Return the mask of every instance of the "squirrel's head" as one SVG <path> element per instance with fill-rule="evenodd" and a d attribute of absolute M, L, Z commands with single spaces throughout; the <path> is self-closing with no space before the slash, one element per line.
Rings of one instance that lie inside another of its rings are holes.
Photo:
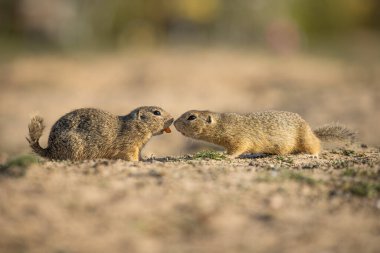
<path fill-rule="evenodd" d="M 139 121 L 145 125 L 146 125 L 153 135 L 159 135 L 165 132 L 170 133 L 171 131 L 169 127 L 173 122 L 173 117 L 167 112 L 161 108 L 156 106 L 144 106 L 135 109 L 128 115 L 131 119 Z"/>
<path fill-rule="evenodd" d="M 207 135 L 208 130 L 214 126 L 216 122 L 216 114 L 212 112 L 208 111 L 202 111 L 192 110 L 184 113 L 179 118 L 175 120 L 174 125 L 177 130 L 185 136 L 190 137 L 196 139 L 201 139 Z"/>

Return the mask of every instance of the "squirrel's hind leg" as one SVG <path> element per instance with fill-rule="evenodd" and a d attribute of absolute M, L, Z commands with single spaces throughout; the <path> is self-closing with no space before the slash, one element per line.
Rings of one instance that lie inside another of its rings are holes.
<path fill-rule="evenodd" d="M 309 127 L 305 132 L 305 133 L 302 139 L 303 139 L 301 144 L 300 142 L 300 146 L 302 147 L 299 147 L 301 152 L 311 154 L 312 157 L 314 158 L 318 158 L 321 150 L 321 146 L 320 141 L 315 135 Z"/>

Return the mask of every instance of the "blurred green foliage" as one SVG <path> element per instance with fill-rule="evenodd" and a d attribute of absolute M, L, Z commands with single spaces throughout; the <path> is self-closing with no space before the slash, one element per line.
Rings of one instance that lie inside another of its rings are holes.
<path fill-rule="evenodd" d="M 31 165 L 36 164 L 40 161 L 39 160 L 35 155 L 29 154 L 24 154 L 15 157 L 11 159 L 4 164 L 0 164 L 0 176 L 2 176 L 21 177 L 25 175 L 27 170 Z"/>
<path fill-rule="evenodd" d="M 379 17 L 380 9 L 380 2 L 377 0 L 323 0 L 316 1 L 310 0 L 294 0 L 292 6 L 292 15 L 296 18 L 297 22 L 308 35 L 313 36 L 328 36 L 335 33 L 344 33 L 359 29 L 365 29 L 380 30 L 380 21 Z"/>
<path fill-rule="evenodd" d="M 281 44 L 283 39 L 287 43 L 297 43 L 297 38 L 305 38 L 309 40 L 327 40 L 335 35 L 349 34 L 358 31 L 369 31 L 376 34 L 380 29 L 380 1 L 374 0 L 233 0 L 115 0 L 0 0 L 0 38 L 4 41 L 20 41 L 65 47 L 88 46 L 97 46 L 101 45 L 115 47 L 131 44 L 152 45 L 183 42 L 217 42 L 246 44 L 263 43 Z"/>

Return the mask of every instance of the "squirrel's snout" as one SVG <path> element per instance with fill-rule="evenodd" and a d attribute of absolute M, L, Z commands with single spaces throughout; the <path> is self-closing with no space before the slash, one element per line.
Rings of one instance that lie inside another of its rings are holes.
<path fill-rule="evenodd" d="M 172 124 L 174 120 L 174 118 L 171 118 L 167 120 L 164 125 L 167 127 L 170 127 Z"/>
<path fill-rule="evenodd" d="M 175 119 L 173 126 L 174 124 L 174 126 L 178 131 L 179 119 L 178 119 L 176 121 Z"/>

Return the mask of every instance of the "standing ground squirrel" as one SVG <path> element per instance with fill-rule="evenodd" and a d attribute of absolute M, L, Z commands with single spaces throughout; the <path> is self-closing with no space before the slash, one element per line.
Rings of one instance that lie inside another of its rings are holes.
<path fill-rule="evenodd" d="M 207 111 L 202 111 L 192 110 L 185 113 L 174 122 L 175 128 L 185 136 L 213 143 L 225 147 L 230 158 L 234 158 L 246 152 L 255 153 L 277 154 L 281 155 L 295 153 L 308 153 L 317 157 L 320 152 L 320 140 L 324 141 L 335 140 L 354 140 L 355 133 L 341 125 L 335 124 L 326 125 L 313 131 L 305 120 L 304 120 L 296 113 L 280 111 L 268 111 L 245 114 L 229 113 L 219 113 Z"/>
<path fill-rule="evenodd" d="M 132 161 L 139 161 L 141 150 L 153 135 L 159 135 L 165 132 L 170 133 L 170 126 L 173 121 L 172 116 L 161 108 L 153 106 L 137 108 L 127 115 L 123 116 L 116 116 L 104 111 L 98 109 L 90 108 L 77 109 L 61 117 L 53 126 L 50 133 L 48 141 L 48 147 L 44 149 L 39 144 L 39 140 L 45 127 L 42 118 L 38 116 L 33 117 L 29 125 L 29 138 L 26 138 L 34 152 L 45 158 L 59 160 L 82 160 L 99 158 L 114 159 L 122 159 Z"/>

